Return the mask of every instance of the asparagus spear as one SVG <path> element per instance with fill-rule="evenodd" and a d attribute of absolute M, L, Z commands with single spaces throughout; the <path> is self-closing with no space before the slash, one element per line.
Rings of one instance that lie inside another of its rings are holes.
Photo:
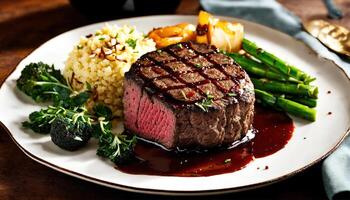
<path fill-rule="evenodd" d="M 251 78 L 252 81 L 255 87 L 256 88 L 262 90 L 280 93 L 285 94 L 291 94 L 301 96 L 305 96 L 313 98 L 317 98 L 318 92 L 318 87 L 309 85 L 302 84 L 282 83 L 284 82 L 273 81 L 265 79 L 261 79 Z"/>
<path fill-rule="evenodd" d="M 306 84 L 316 79 L 314 78 L 313 78 L 308 75 L 294 66 L 288 64 L 284 61 L 272 54 L 260 48 L 254 43 L 246 39 L 243 39 L 243 49 L 250 54 L 269 66 L 273 67 L 277 69 L 283 73 L 288 76 L 290 76 L 306 83 Z"/>
<path fill-rule="evenodd" d="M 316 110 L 304 105 L 298 103 L 291 100 L 286 99 L 282 97 L 276 97 L 269 93 L 258 89 L 255 89 L 255 94 L 258 100 L 265 104 L 276 108 L 284 111 L 288 113 L 311 121 L 315 121 L 316 119 Z"/>
<path fill-rule="evenodd" d="M 244 69 L 249 73 L 258 76 L 265 78 L 282 81 L 286 81 L 298 83 L 302 83 L 303 82 L 296 79 L 277 72 L 275 72 L 270 69 L 265 65 L 254 60 L 248 58 L 242 55 L 235 53 L 231 53 L 233 54 L 227 54 L 231 57 Z"/>
<path fill-rule="evenodd" d="M 317 106 L 317 99 L 313 98 L 300 97 L 290 96 L 285 96 L 285 98 L 296 102 L 300 103 L 309 107 L 313 108 Z"/>

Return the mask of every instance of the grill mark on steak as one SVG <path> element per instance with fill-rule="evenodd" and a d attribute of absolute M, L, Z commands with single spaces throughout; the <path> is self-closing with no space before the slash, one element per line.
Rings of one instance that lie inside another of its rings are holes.
<path fill-rule="evenodd" d="M 224 99 L 235 102 L 241 96 L 240 86 L 246 77 L 246 73 L 244 71 L 232 58 L 220 53 L 214 46 L 205 44 L 200 44 L 192 42 L 185 42 L 172 45 L 164 48 L 147 54 L 141 57 L 134 65 L 137 65 L 132 70 L 143 79 L 143 87 L 151 94 L 155 95 L 174 105 L 176 107 L 180 106 L 181 107 L 196 103 L 207 97 L 207 92 L 200 88 L 201 86 L 210 83 L 214 84 L 217 90 L 218 90 L 225 95 L 216 95 L 214 100 L 220 100 L 224 103 Z M 175 97 L 168 92 L 171 90 L 189 88 L 200 94 L 200 98 L 196 98 L 196 100 L 185 99 L 181 98 L 181 99 Z M 190 82 L 184 78 L 190 74 L 188 73 L 197 73 L 202 77 L 196 81 Z M 173 79 L 174 83 L 179 82 L 183 84 L 158 84 L 164 81 L 170 83 L 172 82 L 165 79 Z M 203 67 L 198 67 L 193 60 L 199 59 L 203 62 Z M 223 85 L 221 81 L 233 81 L 227 85 Z M 177 53 L 180 52 L 190 52 L 190 56 L 187 56 L 183 53 Z M 237 96 L 228 95 L 228 93 L 235 93 Z M 148 71 L 142 68 L 150 68 Z"/>
<path fill-rule="evenodd" d="M 235 63 L 232 59 L 222 54 L 218 54 L 217 55 L 218 51 L 213 49 L 216 47 L 210 46 L 209 50 L 205 48 L 200 47 L 201 44 L 195 44 L 197 48 L 193 48 L 194 44 L 192 43 L 179 43 L 179 44 L 168 47 L 157 52 L 163 55 L 169 55 L 171 59 L 167 59 L 161 58 L 160 61 L 156 59 L 158 57 L 152 54 L 146 58 L 151 60 L 158 65 L 162 66 L 166 71 L 178 80 L 184 84 L 184 86 L 178 86 L 166 88 L 159 88 L 163 91 L 174 89 L 179 89 L 189 87 L 193 89 L 200 94 L 205 98 L 207 94 L 202 90 L 198 87 L 209 82 L 213 83 L 220 91 L 220 92 L 225 94 L 231 91 L 237 94 L 241 94 L 237 91 L 236 87 L 232 87 L 228 89 L 222 86 L 219 81 L 226 80 L 232 80 L 236 86 L 240 84 L 238 79 L 243 79 L 245 76 L 232 76 L 229 72 L 231 71 L 226 71 L 224 67 L 231 66 Z M 182 78 L 190 73 L 195 73 L 195 72 L 199 73 L 205 80 L 201 81 L 189 82 L 186 79 Z M 194 70 L 185 70 L 185 73 L 181 71 L 174 70 L 174 67 L 170 67 L 172 63 L 175 63 L 179 64 L 179 61 L 186 66 L 191 66 Z M 196 56 L 191 55 L 192 58 L 190 59 L 183 55 L 179 56 L 176 52 L 176 47 L 180 47 L 180 51 L 185 51 L 182 49 L 187 49 L 186 51 L 191 53 L 195 52 Z M 216 70 L 216 74 L 211 74 L 205 70 L 211 71 Z M 245 72 L 238 66 L 233 66 L 239 68 L 235 71 L 240 71 Z M 199 62 L 199 60 L 202 66 L 198 66 L 195 64 Z M 175 59 L 177 60 L 176 62 L 171 62 Z M 161 76 L 160 78 L 164 78 L 167 76 Z M 187 103 L 193 103 L 192 101 Z"/>
<path fill-rule="evenodd" d="M 214 69 L 218 70 L 226 76 L 222 78 L 213 78 L 211 77 L 202 70 L 198 69 L 196 71 L 207 79 L 207 80 L 210 79 L 212 83 L 216 85 L 223 93 L 228 93 L 231 88 L 228 91 L 227 89 L 222 87 L 218 81 L 221 80 L 226 80 L 230 79 L 235 82 L 234 83 L 238 85 L 240 81 L 236 79 L 242 79 L 245 77 L 233 77 L 227 72 L 226 72 L 224 68 L 228 66 L 232 66 L 232 64 L 236 64 L 235 68 L 236 67 L 240 68 L 236 71 L 240 71 L 239 70 L 244 72 L 234 61 L 234 60 L 229 57 L 222 54 L 215 54 L 218 52 L 215 48 L 214 46 L 210 46 L 210 50 L 208 51 L 203 50 L 199 48 L 197 48 L 197 50 L 193 48 L 191 50 L 196 52 L 198 54 L 197 56 L 192 58 L 192 60 L 194 60 L 200 56 L 205 58 L 207 63 L 208 62 L 210 63 L 214 66 L 210 67 L 204 66 L 201 66 L 202 69 Z M 210 60 L 209 58 L 216 56 L 214 55 L 219 55 L 222 57 L 232 62 L 218 63 L 218 62 L 214 60 Z M 184 63 L 193 67 L 198 68 L 194 63 L 187 59 L 185 59 L 181 57 L 182 58 L 177 58 L 180 60 Z M 183 47 L 188 48 L 190 48 L 189 47 L 188 43 L 180 43 Z M 168 53 L 175 57 L 176 57 L 172 51 L 168 52 Z M 193 47 L 194 43 L 190 43 Z M 237 92 L 235 87 L 235 93 L 239 93 Z M 208 82 L 206 82 L 201 83 L 204 84 Z M 200 44 L 195 44 L 196 45 L 202 45 Z M 207 94 L 202 94 L 205 95 Z"/>
<path fill-rule="evenodd" d="M 244 70 L 226 55 L 219 53 L 214 46 L 189 42 L 169 46 L 157 51 L 151 52 L 144 55 L 132 65 L 130 71 L 125 74 L 125 90 L 130 91 L 134 88 L 141 89 L 142 93 L 137 92 L 133 95 L 140 96 L 140 102 L 129 103 L 124 111 L 125 117 L 125 128 L 133 131 L 142 137 L 158 142 L 168 148 L 181 147 L 211 147 L 219 145 L 226 145 L 244 136 L 248 130 L 252 121 L 254 105 L 254 94 L 249 92 L 248 89 L 253 89 L 252 83 Z M 209 98 L 207 91 L 214 97 L 207 111 L 203 111 L 193 103 L 202 102 L 204 98 Z M 131 102 L 131 95 L 123 97 L 123 102 Z M 195 74 L 197 78 L 190 78 Z M 136 122 L 138 127 L 133 126 Z"/>
<path fill-rule="evenodd" d="M 180 75 L 184 73 L 181 73 L 175 72 L 172 68 L 167 65 L 166 64 L 166 63 L 170 63 L 172 61 L 164 62 L 156 60 L 154 57 L 146 57 L 148 58 L 154 62 L 161 66 L 170 74 L 186 86 L 181 86 L 177 88 L 176 89 L 180 89 L 187 87 L 189 87 L 193 89 L 199 93 L 204 96 L 206 94 L 204 93 L 193 85 L 193 84 L 186 82 Z M 166 53 L 171 55 L 179 60 L 184 61 L 184 59 L 177 56 L 172 52 L 166 52 L 165 50 Z M 168 89 L 161 89 L 166 92 L 170 89 Z M 184 64 L 188 64 L 190 63 L 186 63 Z M 174 89 L 176 88 L 170 88 L 173 89 Z M 160 50 L 160 51 L 164 52 L 161 50 Z M 197 54 L 196 58 L 198 56 Z M 158 50 L 157 53 L 159 52 Z M 190 65 L 192 65 L 191 63 Z M 160 76 L 159 78 L 161 78 Z M 176 100 L 178 100 L 177 98 Z"/>

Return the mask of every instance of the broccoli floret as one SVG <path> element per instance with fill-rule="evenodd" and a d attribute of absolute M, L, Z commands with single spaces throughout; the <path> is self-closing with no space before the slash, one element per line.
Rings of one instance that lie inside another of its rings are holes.
<path fill-rule="evenodd" d="M 61 116 L 58 116 L 53 122 L 51 126 L 50 134 L 52 142 L 63 149 L 71 151 L 77 150 L 87 144 L 87 143 L 91 137 L 92 129 L 91 125 L 85 121 L 78 119 L 76 120 Z"/>

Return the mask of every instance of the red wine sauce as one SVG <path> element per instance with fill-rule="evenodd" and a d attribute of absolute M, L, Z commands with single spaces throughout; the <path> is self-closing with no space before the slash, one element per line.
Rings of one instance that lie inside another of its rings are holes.
<path fill-rule="evenodd" d="M 242 169 L 255 158 L 261 158 L 272 154 L 283 148 L 288 142 L 292 135 L 294 128 L 292 119 L 282 112 L 272 110 L 256 105 L 254 121 L 253 126 L 256 131 L 255 138 L 248 142 L 231 149 L 218 149 L 200 153 L 192 152 L 177 152 L 167 151 L 153 144 L 139 141 L 135 148 L 136 159 L 131 163 L 117 167 L 120 171 L 132 174 L 158 175 L 175 176 L 209 176 L 232 172 Z"/>

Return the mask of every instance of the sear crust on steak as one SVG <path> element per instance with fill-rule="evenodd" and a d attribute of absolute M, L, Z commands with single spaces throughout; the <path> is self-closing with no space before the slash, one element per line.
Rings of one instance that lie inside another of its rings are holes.
<path fill-rule="evenodd" d="M 125 128 L 143 138 L 157 142 L 169 149 L 177 148 L 208 148 L 229 144 L 244 137 L 251 126 L 254 113 L 254 88 L 246 72 L 229 57 L 219 52 L 214 46 L 192 42 L 184 42 L 145 54 L 133 64 L 129 72 L 125 73 L 124 86 L 124 122 Z"/>

